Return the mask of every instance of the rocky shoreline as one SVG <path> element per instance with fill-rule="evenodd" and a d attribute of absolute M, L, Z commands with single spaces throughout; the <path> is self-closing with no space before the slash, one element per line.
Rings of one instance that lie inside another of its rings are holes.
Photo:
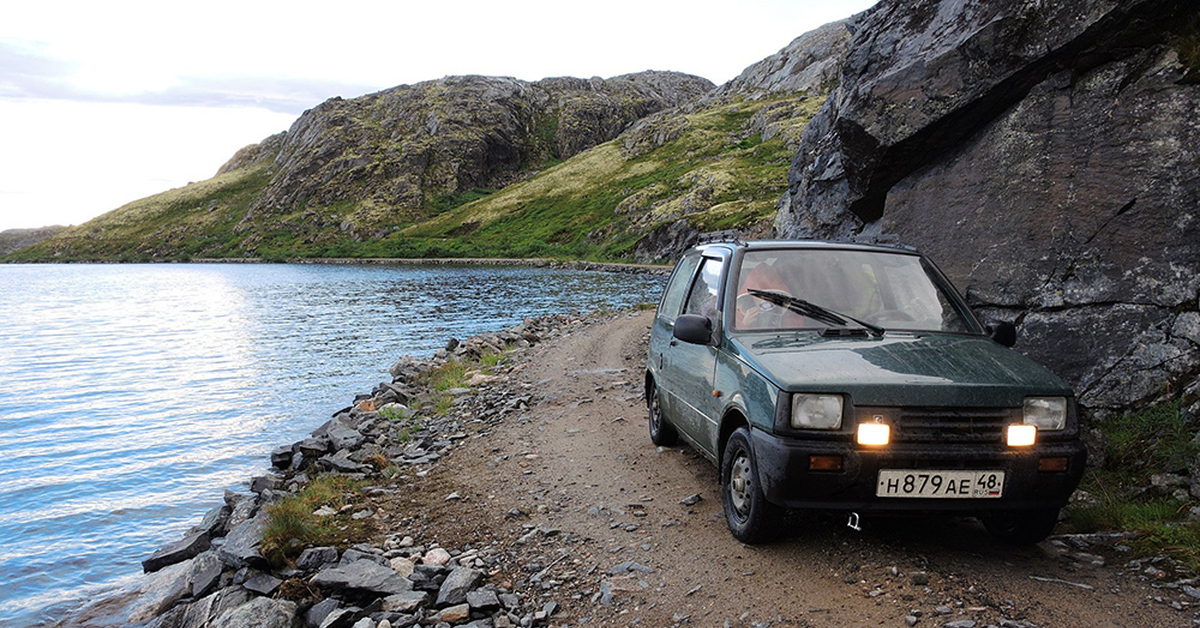
<path fill-rule="evenodd" d="M 496 628 L 553 625 L 557 602 L 537 602 L 507 581 L 493 581 L 504 572 L 503 557 L 490 547 L 447 548 L 406 535 L 390 535 L 380 543 L 304 547 L 294 538 L 281 559 L 264 547 L 264 537 L 272 523 L 271 506 L 300 493 L 319 475 L 335 475 L 360 483 L 362 499 L 323 505 L 312 514 L 348 523 L 393 518 L 397 514 L 371 508 L 370 498 L 404 491 L 388 477 L 407 469 L 422 477 L 442 458 L 452 454 L 457 443 L 529 406 L 533 397 L 490 386 L 501 378 L 467 369 L 463 386 L 436 392 L 425 380 L 427 375 L 451 363 L 476 364 L 484 356 L 519 352 L 585 324 L 589 316 L 551 314 L 502 331 L 449 342 L 446 348 L 425 361 L 405 356 L 390 369 L 393 381 L 381 383 L 314 431 L 310 437 L 271 452 L 271 471 L 250 481 L 248 492 L 226 491 L 223 503 L 210 511 L 183 538 L 156 551 L 142 563 L 147 576 L 137 591 L 93 604 L 59 626 L 138 625 L 154 628 L 249 627 L 397 628 L 421 625 Z M 435 396 L 448 400 L 454 411 L 437 412 Z M 488 387 L 488 395 L 475 394 Z"/>

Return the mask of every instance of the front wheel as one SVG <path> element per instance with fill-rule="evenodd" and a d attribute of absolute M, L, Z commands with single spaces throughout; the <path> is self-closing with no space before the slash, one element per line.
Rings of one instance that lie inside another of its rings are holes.
<path fill-rule="evenodd" d="M 667 421 L 663 415 L 659 394 L 655 385 L 652 383 L 648 385 L 647 396 L 649 432 L 652 443 L 659 446 L 671 446 L 677 443 L 678 434 L 674 427 Z"/>
<path fill-rule="evenodd" d="M 757 465 L 751 445 L 748 428 L 740 427 L 731 434 L 726 444 L 721 467 L 721 481 L 722 499 L 728 526 L 734 537 L 741 542 L 752 545 L 771 541 L 777 536 L 779 521 L 781 517 L 780 509 L 767 501 L 759 485 Z"/>
<path fill-rule="evenodd" d="M 988 515 L 981 517 L 984 526 L 993 537 L 1004 543 L 1016 545 L 1029 545 L 1037 543 L 1048 537 L 1057 523 L 1059 509 L 1033 510 L 1005 512 Z"/>

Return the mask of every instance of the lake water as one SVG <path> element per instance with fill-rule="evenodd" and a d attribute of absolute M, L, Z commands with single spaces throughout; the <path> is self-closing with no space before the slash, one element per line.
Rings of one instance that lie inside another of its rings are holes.
<path fill-rule="evenodd" d="M 429 356 L 449 340 L 513 326 L 529 316 L 623 306 L 656 300 L 664 280 L 657 276 L 510 267 L 286 265 L 200 265 L 0 265 L 0 626 L 31 626 L 57 619 L 84 600 L 131 584 L 140 572 L 140 561 L 181 535 L 222 499 L 224 488 L 245 490 L 245 481 L 269 467 L 269 450 L 301 439 L 359 394 L 390 378 L 386 371 L 401 355 Z"/>

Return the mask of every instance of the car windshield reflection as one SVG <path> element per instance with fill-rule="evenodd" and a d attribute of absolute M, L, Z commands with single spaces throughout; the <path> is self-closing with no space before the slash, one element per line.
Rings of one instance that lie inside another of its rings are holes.
<path fill-rule="evenodd" d="M 812 249 L 749 250 L 743 257 L 738 273 L 734 329 L 764 331 L 810 329 L 818 331 L 845 325 L 821 312 L 834 312 L 847 319 L 874 329 L 965 333 L 971 330 L 967 322 L 940 286 L 932 270 L 926 267 L 919 256 L 887 252 Z M 796 302 L 814 307 L 789 306 Z"/>

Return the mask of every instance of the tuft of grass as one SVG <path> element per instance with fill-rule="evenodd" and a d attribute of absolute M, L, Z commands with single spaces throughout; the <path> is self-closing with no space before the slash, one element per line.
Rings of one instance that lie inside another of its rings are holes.
<path fill-rule="evenodd" d="M 488 351 L 473 359 L 465 360 L 456 359 L 450 360 L 441 365 L 422 374 L 418 381 L 433 392 L 433 411 L 440 416 L 448 415 L 453 406 L 454 397 L 449 391 L 459 388 L 467 388 L 470 376 L 476 373 L 492 374 L 504 359 L 504 353 Z"/>
<path fill-rule="evenodd" d="M 1115 473 L 1122 479 L 1137 482 L 1147 482 L 1151 474 L 1186 470 L 1200 452 L 1200 443 L 1191 441 L 1197 427 L 1190 423 L 1178 402 L 1155 406 L 1140 412 L 1132 413 L 1104 422 L 1100 427 L 1107 441 L 1106 460 L 1106 469 Z"/>
<path fill-rule="evenodd" d="M 361 495 L 363 482 L 338 475 L 323 475 L 314 479 L 298 493 L 266 506 L 269 517 L 261 545 L 262 555 L 274 565 L 281 566 L 306 548 L 327 545 L 338 546 L 343 538 L 361 538 L 370 525 L 369 520 L 354 521 L 347 516 L 337 515 L 323 517 L 312 514 L 322 506 L 329 506 L 336 510 L 347 504 L 354 503 Z"/>
<path fill-rule="evenodd" d="M 1068 505 L 1065 525 L 1068 530 L 1083 533 L 1107 530 L 1133 531 L 1137 536 L 1126 542 L 1141 556 L 1164 554 L 1172 557 L 1192 571 L 1200 571 L 1200 523 L 1187 520 L 1192 502 L 1151 487 L 1151 477 L 1156 474 L 1186 472 L 1200 454 L 1200 445 L 1191 439 L 1197 428 L 1181 410 L 1181 403 L 1175 402 L 1160 405 L 1103 422 L 1100 426 L 1106 442 L 1105 463 L 1101 468 L 1088 470 L 1080 487 L 1094 498 L 1091 502 Z"/>

